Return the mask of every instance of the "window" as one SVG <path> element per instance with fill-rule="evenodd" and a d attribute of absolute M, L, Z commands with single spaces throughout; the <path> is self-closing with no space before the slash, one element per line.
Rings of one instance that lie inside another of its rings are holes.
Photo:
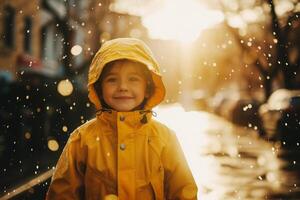
<path fill-rule="evenodd" d="M 10 6 L 6 6 L 4 9 L 4 44 L 5 46 L 10 48 L 14 47 L 15 40 L 14 35 L 15 37 L 15 10 Z"/>
<path fill-rule="evenodd" d="M 32 38 L 32 19 L 29 17 L 25 17 L 24 24 L 24 48 L 25 52 L 29 53 L 30 54 L 32 50 L 32 40 L 31 42 Z"/>
<path fill-rule="evenodd" d="M 41 29 L 41 38 L 40 36 L 41 40 L 41 57 L 43 60 L 46 56 L 46 47 L 47 31 L 47 26 L 43 26 Z"/>

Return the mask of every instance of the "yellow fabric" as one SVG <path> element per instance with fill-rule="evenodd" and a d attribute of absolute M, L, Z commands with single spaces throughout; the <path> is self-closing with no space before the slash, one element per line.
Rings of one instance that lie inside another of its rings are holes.
<path fill-rule="evenodd" d="M 197 199 L 197 187 L 187 164 L 180 146 L 174 133 L 164 125 L 153 119 L 151 112 L 140 111 L 124 112 L 110 111 L 99 112 L 96 117 L 78 128 L 72 133 L 59 160 L 47 194 L 46 200 L 71 199 L 78 200 L 76 199 L 99 200 L 105 199 L 132 200 Z M 149 109 L 162 101 L 164 94 L 164 87 L 159 74 L 159 68 L 144 44 L 139 40 L 125 38 L 127 39 L 117 39 L 104 44 L 95 57 L 92 63 L 89 76 L 89 85 L 91 101 L 101 108 L 99 101 L 93 91 L 93 84 L 99 76 L 102 69 L 97 68 L 112 60 L 122 58 L 119 56 L 113 56 L 121 52 L 114 53 L 111 46 L 119 46 L 114 50 L 117 51 L 129 44 L 128 48 L 134 44 L 137 44 L 137 48 L 128 50 L 125 54 L 136 55 L 131 58 L 147 64 L 152 71 L 153 76 L 158 76 L 155 80 L 156 90 L 147 105 Z M 140 44 L 144 45 L 142 52 L 140 49 Z M 146 118 L 146 122 L 142 123 L 142 120 Z M 112 51 L 107 55 L 106 51 Z M 110 61 L 105 61 L 105 58 Z M 136 54 L 133 52 L 137 50 Z"/>

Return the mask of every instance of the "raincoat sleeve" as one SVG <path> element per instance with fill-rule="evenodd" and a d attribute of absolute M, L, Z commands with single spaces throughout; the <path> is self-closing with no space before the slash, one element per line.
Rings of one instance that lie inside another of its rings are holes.
<path fill-rule="evenodd" d="M 197 187 L 184 155 L 180 145 L 175 134 L 172 132 L 164 151 L 162 159 L 164 164 L 165 172 L 165 180 L 164 184 L 165 190 L 165 195 L 167 200 L 193 200 L 197 199 Z"/>
<path fill-rule="evenodd" d="M 59 159 L 46 196 L 46 200 L 69 199 L 75 200 L 84 199 L 84 168 L 83 160 L 84 150 L 81 146 L 81 141 L 79 131 L 75 130 L 71 135 Z"/>

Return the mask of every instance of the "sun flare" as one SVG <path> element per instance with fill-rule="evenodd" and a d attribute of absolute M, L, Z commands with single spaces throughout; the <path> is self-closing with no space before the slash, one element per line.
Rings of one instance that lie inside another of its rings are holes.
<path fill-rule="evenodd" d="M 201 33 L 201 31 L 214 25 L 222 21 L 223 20 L 223 16 L 221 12 L 207 9 L 205 6 L 194 0 L 165 0 L 161 8 L 157 10 L 142 17 L 143 25 L 148 28 L 149 32 L 151 38 L 160 39 L 177 40 L 185 43 L 190 42 L 196 39 Z"/>

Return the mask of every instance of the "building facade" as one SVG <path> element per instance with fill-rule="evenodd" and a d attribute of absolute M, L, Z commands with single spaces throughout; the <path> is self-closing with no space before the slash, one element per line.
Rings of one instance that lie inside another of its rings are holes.
<path fill-rule="evenodd" d="M 31 67 L 36 67 L 39 65 L 40 49 L 40 6 L 38 0 L 33 0 L 29 3 L 25 0 L 19 0 L 9 1 L 7 0 L 0 4 L 0 38 L 1 36 L 0 45 L 0 70 L 11 78 L 14 79 L 17 75 L 18 68 L 18 64 L 26 63 L 31 65 Z"/>

